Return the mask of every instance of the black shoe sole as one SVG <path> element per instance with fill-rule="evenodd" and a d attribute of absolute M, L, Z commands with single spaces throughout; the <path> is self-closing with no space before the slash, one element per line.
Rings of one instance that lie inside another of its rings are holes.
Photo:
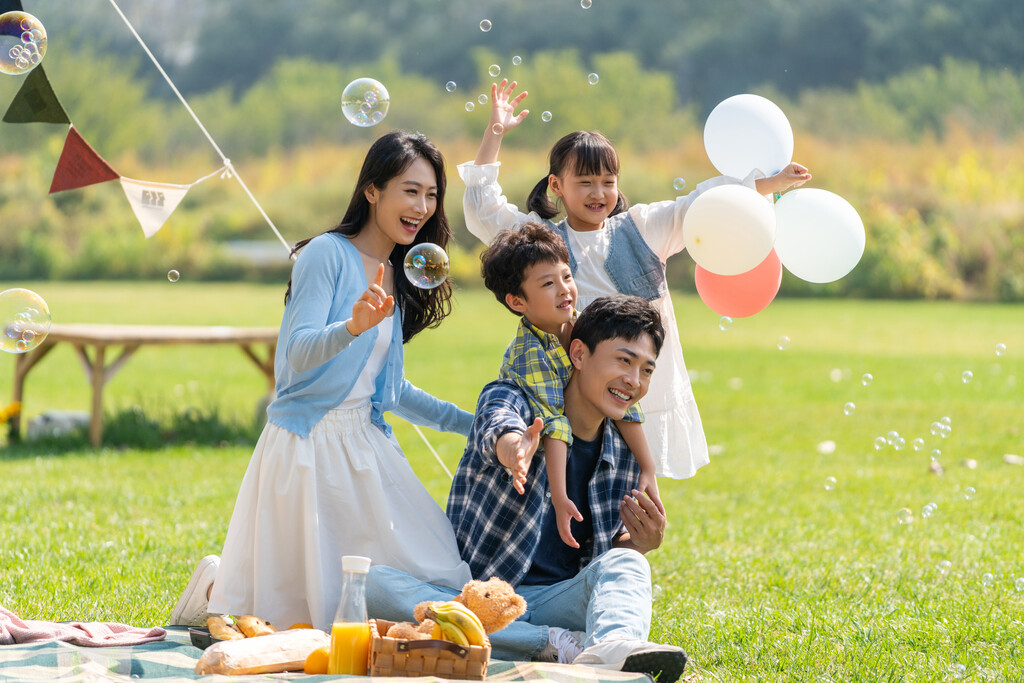
<path fill-rule="evenodd" d="M 686 654 L 681 651 L 654 651 L 627 656 L 622 667 L 622 671 L 638 673 L 645 673 L 656 679 L 657 683 L 675 683 L 683 674 L 687 660 Z"/>

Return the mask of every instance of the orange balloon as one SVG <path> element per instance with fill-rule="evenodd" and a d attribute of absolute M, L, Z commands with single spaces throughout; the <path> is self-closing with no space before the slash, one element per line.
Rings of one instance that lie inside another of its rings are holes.
<path fill-rule="evenodd" d="M 695 282 L 698 294 L 704 303 L 718 314 L 735 318 L 749 317 L 759 312 L 768 306 L 779 291 L 782 277 L 782 263 L 773 249 L 764 261 L 749 271 L 736 275 L 720 275 L 712 273 L 698 265 L 695 271 Z"/>

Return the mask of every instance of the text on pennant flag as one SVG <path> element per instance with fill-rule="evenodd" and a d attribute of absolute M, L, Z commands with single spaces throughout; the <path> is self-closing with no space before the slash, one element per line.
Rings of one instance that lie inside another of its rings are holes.
<path fill-rule="evenodd" d="M 49 192 L 51 194 L 117 179 L 121 176 L 89 145 L 73 126 L 71 126 L 55 171 Z"/>
<path fill-rule="evenodd" d="M 9 123 L 30 123 L 34 122 L 70 124 L 70 120 L 54 92 L 43 70 L 41 65 L 30 71 L 4 116 L 3 121 Z"/>
<path fill-rule="evenodd" d="M 156 233 L 163 225 L 184 198 L 191 186 L 140 181 L 122 177 L 120 181 L 124 192 L 141 227 L 147 239 Z"/>

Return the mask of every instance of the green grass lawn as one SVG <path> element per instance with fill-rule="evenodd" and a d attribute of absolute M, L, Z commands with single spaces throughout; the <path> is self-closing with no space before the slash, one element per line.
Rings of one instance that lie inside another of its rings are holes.
<path fill-rule="evenodd" d="M 666 544 L 651 556 L 657 601 L 652 639 L 682 645 L 706 680 L 947 680 L 962 674 L 969 680 L 1024 680 L 1024 585 L 1014 586 L 1024 574 L 1024 468 L 1004 462 L 1004 454 L 1024 454 L 1020 425 L 1024 378 L 1024 307 L 946 303 L 778 300 L 763 313 L 720 331 L 717 316 L 690 295 L 675 299 L 683 345 L 713 458 L 692 480 L 660 482 L 670 521 Z M 27 618 L 115 620 L 143 625 L 163 624 L 199 557 L 219 550 L 252 444 L 217 447 L 182 445 L 155 450 L 117 449 L 52 451 L 29 445 L 0 449 L 0 603 Z M 56 321 L 277 326 L 282 308 L 282 287 L 195 284 L 179 283 L 18 283 L 44 295 Z M 190 405 L 250 420 L 265 383 L 237 348 L 143 347 L 108 385 L 105 396 L 108 411 L 139 404 L 146 411 L 179 411 Z M 406 350 L 408 378 L 428 391 L 471 409 L 480 387 L 493 376 L 516 321 L 484 291 L 459 291 L 455 313 L 440 328 L 421 334 Z M 29 377 L 24 408 L 27 418 L 49 409 L 86 409 L 89 395 L 84 376 L 71 350 L 58 347 Z M 409 425 L 394 419 L 399 440 L 420 477 L 440 504 L 445 500 L 448 478 Z M 425 432 L 451 470 L 462 452 L 460 437 Z M 906 440 L 906 448 L 876 450 L 872 442 L 894 429 Z M 0 393 L 10 391 L 13 357 L 0 364 Z M 946 415 L 952 424 L 949 438 L 931 435 L 930 425 Z M 944 475 L 929 473 L 930 451 L 937 447 Z M 911 523 L 899 523 L 900 508 L 910 509 Z M 818 452 L 825 441 L 835 442 L 834 453 Z M 933 515 L 921 514 L 928 503 L 937 505 Z"/>

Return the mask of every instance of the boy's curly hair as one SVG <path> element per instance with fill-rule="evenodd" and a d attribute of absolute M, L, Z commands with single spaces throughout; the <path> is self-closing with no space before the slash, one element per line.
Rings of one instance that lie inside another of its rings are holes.
<path fill-rule="evenodd" d="M 509 307 L 506 301 L 506 294 L 524 296 L 522 286 L 527 268 L 537 263 L 569 263 L 569 251 L 561 237 L 540 223 L 529 221 L 511 229 L 500 232 L 481 255 L 481 271 L 485 285 L 502 305 L 517 316 L 522 315 Z"/>

